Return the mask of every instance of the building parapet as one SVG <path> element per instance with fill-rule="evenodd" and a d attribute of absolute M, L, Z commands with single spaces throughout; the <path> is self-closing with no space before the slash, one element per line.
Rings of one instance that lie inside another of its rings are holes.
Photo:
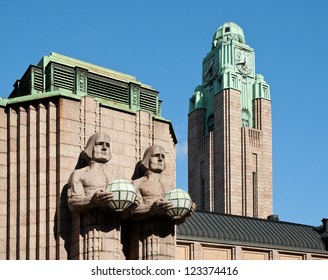
<path fill-rule="evenodd" d="M 14 85 L 14 89 L 8 98 L 14 103 L 16 98 L 34 99 L 33 97 L 39 98 L 43 95 L 49 96 L 53 94 L 58 95 L 76 96 L 76 98 L 87 95 L 93 97 L 102 104 L 124 110 L 137 112 L 136 111 L 142 110 L 146 111 L 157 117 L 161 117 L 161 101 L 158 97 L 159 92 L 155 90 L 150 86 L 141 83 L 132 76 L 94 65 L 51 52 L 50 56 L 46 56 L 36 65 L 30 65 L 22 77 Z"/>

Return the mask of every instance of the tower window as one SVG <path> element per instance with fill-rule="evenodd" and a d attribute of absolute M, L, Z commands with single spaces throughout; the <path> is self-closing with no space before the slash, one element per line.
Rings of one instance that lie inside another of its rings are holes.
<path fill-rule="evenodd" d="M 241 116 L 242 114 L 242 126 L 245 127 L 249 127 L 250 118 L 251 118 L 250 114 L 247 109 L 242 109 Z"/>
<path fill-rule="evenodd" d="M 230 32 L 230 27 L 226 27 L 225 30 L 225 32 Z"/>

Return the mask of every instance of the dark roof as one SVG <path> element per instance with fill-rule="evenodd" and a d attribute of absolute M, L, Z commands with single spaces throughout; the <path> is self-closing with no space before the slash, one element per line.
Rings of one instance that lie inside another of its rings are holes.
<path fill-rule="evenodd" d="M 177 227 L 177 236 L 179 240 L 189 240 L 225 244 L 229 244 L 260 247 L 280 249 L 324 253 L 328 253 L 321 235 L 316 231 L 314 227 L 310 226 L 292 223 L 252 218 L 240 216 L 221 214 L 210 212 L 200 211 L 196 211 L 192 216 L 187 218 L 185 222 Z"/>

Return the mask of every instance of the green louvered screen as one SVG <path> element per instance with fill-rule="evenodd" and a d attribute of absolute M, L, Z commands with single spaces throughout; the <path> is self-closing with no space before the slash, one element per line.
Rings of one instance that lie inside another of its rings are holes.
<path fill-rule="evenodd" d="M 75 73 L 74 68 L 51 62 L 47 66 L 45 71 L 46 73 L 46 91 L 50 91 L 60 89 L 68 89 L 66 90 L 74 91 L 75 87 Z"/>
<path fill-rule="evenodd" d="M 33 68 L 34 78 L 34 89 L 37 91 L 42 92 L 43 90 L 43 72 L 42 68 L 33 67 L 32 70 Z"/>
<path fill-rule="evenodd" d="M 88 95 L 112 101 L 117 102 L 123 103 L 127 105 L 129 104 L 129 91 L 128 84 L 111 79 L 107 79 L 93 75 L 89 75 L 88 78 Z"/>
<path fill-rule="evenodd" d="M 140 95 L 140 108 L 146 111 L 153 112 L 151 113 L 157 114 L 157 95 L 152 94 L 148 92 L 145 92 L 141 90 Z"/>
<path fill-rule="evenodd" d="M 75 85 L 75 80 L 74 69 L 57 65 L 55 65 L 54 68 L 54 74 L 53 72 L 54 78 L 54 86 L 58 88 L 62 88 L 74 91 Z"/>

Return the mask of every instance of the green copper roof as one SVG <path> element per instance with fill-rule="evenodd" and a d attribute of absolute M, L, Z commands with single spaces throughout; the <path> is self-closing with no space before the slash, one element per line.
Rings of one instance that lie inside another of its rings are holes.
<path fill-rule="evenodd" d="M 104 76 L 109 76 L 113 78 L 115 78 L 119 80 L 123 80 L 129 82 L 135 82 L 141 84 L 141 83 L 137 81 L 135 76 L 133 76 L 96 65 L 91 63 L 86 62 L 76 59 L 60 54 L 51 51 L 50 55 L 42 57 L 42 58 L 38 64 L 39 67 L 45 68 L 48 64 L 50 62 L 54 62 L 58 63 L 72 67 L 79 67 L 88 70 L 88 72 L 101 75 Z M 147 85 L 143 84 L 143 86 L 152 89 L 152 87 Z"/>
<path fill-rule="evenodd" d="M 156 117 L 161 118 L 161 102 L 158 98 L 158 92 L 150 86 L 137 81 L 134 76 L 129 75 L 69 57 L 56 53 L 52 53 L 43 57 L 37 65 L 30 65 L 21 79 L 17 80 L 14 86 L 14 89 L 6 101 L 9 104 L 25 101 L 39 99 L 59 95 L 74 98 L 80 98 L 86 95 L 93 97 L 103 105 L 133 112 L 140 110 L 147 111 Z"/>
<path fill-rule="evenodd" d="M 235 23 L 231 22 L 227 22 L 222 25 L 215 31 L 212 42 L 212 46 L 210 51 L 203 60 L 202 71 L 202 84 L 195 89 L 194 93 L 189 101 L 189 112 L 199 109 L 204 109 L 205 130 L 207 134 L 213 127 L 214 103 L 214 97 L 224 89 L 234 89 L 240 91 L 241 115 L 241 126 L 253 127 L 253 100 L 260 98 L 270 100 L 270 87 L 265 81 L 263 76 L 256 73 L 255 66 L 255 53 L 253 49 L 246 44 L 244 33 L 242 28 Z"/>
<path fill-rule="evenodd" d="M 217 29 L 217 30 L 214 34 L 212 44 L 212 49 L 213 49 L 218 46 L 219 43 L 230 38 L 234 39 L 241 43 L 245 44 L 245 39 L 243 29 L 236 24 L 232 22 L 227 22 L 229 23 L 225 23 Z"/>

